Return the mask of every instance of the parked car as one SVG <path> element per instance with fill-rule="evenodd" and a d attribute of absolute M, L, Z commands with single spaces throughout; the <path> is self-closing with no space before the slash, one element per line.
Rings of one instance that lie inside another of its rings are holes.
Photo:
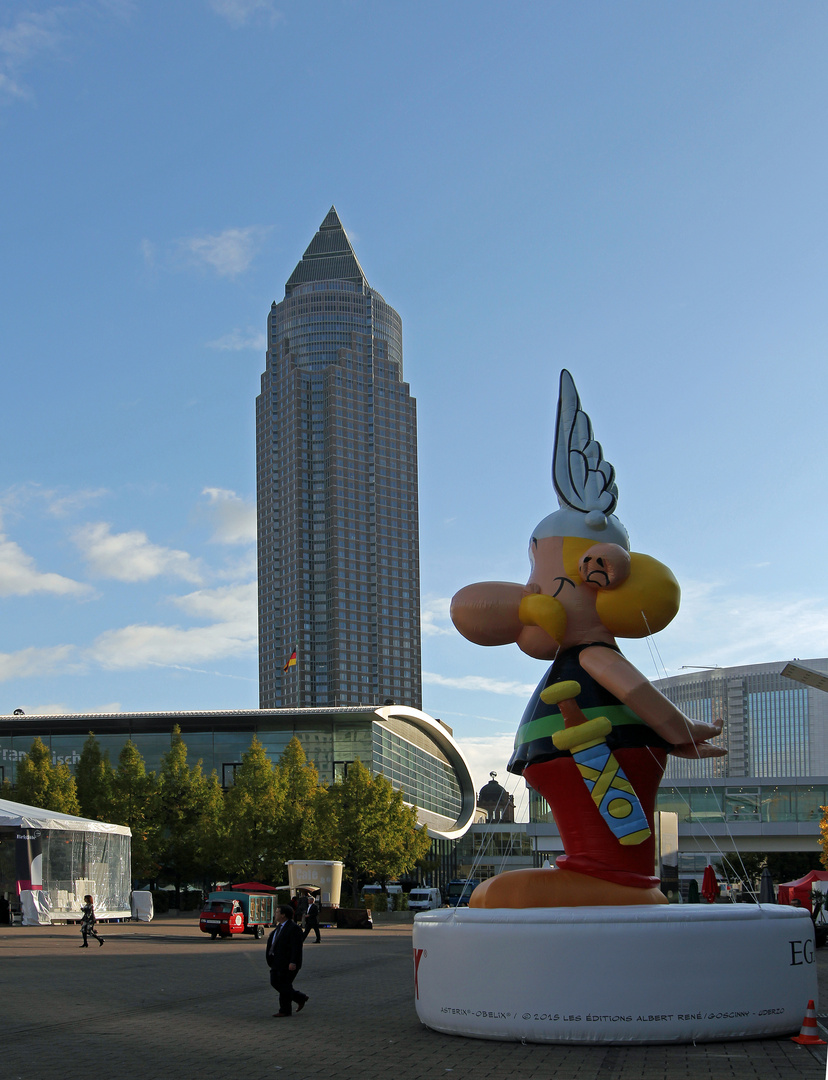
<path fill-rule="evenodd" d="M 442 896 L 439 889 L 433 888 L 418 887 L 410 890 L 409 897 L 409 909 L 415 911 L 424 911 L 439 908 L 443 906 Z"/>

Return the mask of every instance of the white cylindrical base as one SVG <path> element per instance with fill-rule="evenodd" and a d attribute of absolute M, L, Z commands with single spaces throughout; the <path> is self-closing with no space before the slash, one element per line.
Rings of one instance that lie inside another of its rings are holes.
<path fill-rule="evenodd" d="M 807 911 L 783 906 L 738 904 L 516 909 L 445 909 L 417 914 L 413 928 L 416 1013 L 425 1025 L 441 1032 L 489 1039 L 565 1043 L 570 1042 L 665 1043 L 777 1036 L 799 1032 L 809 1000 L 818 998 L 813 926 Z"/>

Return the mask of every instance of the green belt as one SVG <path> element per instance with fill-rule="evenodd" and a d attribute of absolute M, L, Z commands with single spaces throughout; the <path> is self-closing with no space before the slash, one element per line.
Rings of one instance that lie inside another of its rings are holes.
<path fill-rule="evenodd" d="M 554 733 L 563 729 L 565 725 L 564 719 L 560 711 L 537 718 L 519 727 L 515 739 L 515 748 L 544 737 L 551 737 Z M 643 720 L 624 704 L 601 706 L 583 709 L 584 716 L 588 719 L 604 716 L 608 718 L 614 727 L 622 725 L 635 725 L 646 726 Z"/>

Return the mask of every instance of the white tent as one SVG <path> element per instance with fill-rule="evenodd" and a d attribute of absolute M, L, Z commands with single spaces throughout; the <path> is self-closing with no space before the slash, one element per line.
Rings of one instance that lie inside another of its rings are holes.
<path fill-rule="evenodd" d="M 124 826 L 83 818 L 0 799 L 0 838 L 14 839 L 15 857 L 15 876 L 13 880 L 0 880 L 0 892 L 5 892 L 12 898 L 18 895 L 24 923 L 33 925 L 79 918 L 83 895 L 90 894 L 95 898 L 96 915 L 100 918 L 129 918 L 131 882 L 131 830 Z"/>
<path fill-rule="evenodd" d="M 13 828 L 61 830 L 79 832 L 104 832 L 131 837 L 131 831 L 128 827 L 37 808 L 23 804 L 0 799 L 0 828 L 8 827 Z"/>

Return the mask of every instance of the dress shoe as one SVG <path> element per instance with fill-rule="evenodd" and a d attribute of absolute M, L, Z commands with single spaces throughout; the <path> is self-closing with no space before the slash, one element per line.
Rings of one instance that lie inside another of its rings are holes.
<path fill-rule="evenodd" d="M 81 948 L 85 948 L 89 947 L 88 944 L 89 943 L 85 943 L 78 947 Z"/>
<path fill-rule="evenodd" d="M 301 1012 L 305 1005 L 309 999 L 309 995 L 304 995 L 301 1000 L 297 1005 L 297 1012 Z"/>
<path fill-rule="evenodd" d="M 99 938 L 99 946 L 103 946 L 105 939 L 101 938 Z"/>
<path fill-rule="evenodd" d="M 292 1013 L 278 1012 L 275 1014 L 273 1014 L 274 1018 L 284 1018 L 291 1017 Z"/>

